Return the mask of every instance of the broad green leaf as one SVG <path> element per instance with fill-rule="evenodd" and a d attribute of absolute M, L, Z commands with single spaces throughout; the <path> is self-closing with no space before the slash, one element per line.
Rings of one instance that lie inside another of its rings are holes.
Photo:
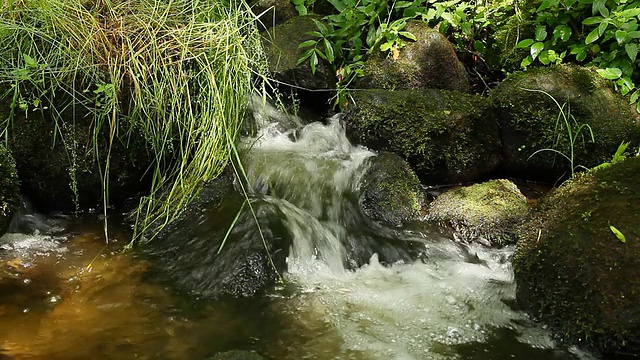
<path fill-rule="evenodd" d="M 595 25 L 601 23 L 603 19 L 601 16 L 595 16 L 593 17 L 589 17 L 582 21 L 582 24 L 587 25 Z"/>
<path fill-rule="evenodd" d="M 415 35 L 414 35 L 410 32 L 404 31 L 400 31 L 398 34 L 404 37 L 413 41 L 417 41 L 417 39 Z"/>
<path fill-rule="evenodd" d="M 387 51 L 391 49 L 393 45 L 393 42 L 386 42 L 382 44 L 381 43 L 380 50 L 383 51 Z"/>
<path fill-rule="evenodd" d="M 315 49 L 311 48 L 302 53 L 302 54 L 300 57 L 297 62 L 297 65 L 299 65 L 311 57 L 311 56 L 314 52 L 314 50 Z"/>
<path fill-rule="evenodd" d="M 618 68 L 607 68 L 605 69 L 597 69 L 598 74 L 603 77 L 610 80 L 615 80 L 621 77 L 623 71 Z"/>
<path fill-rule="evenodd" d="M 557 0 L 544 0 L 541 4 L 536 11 L 539 12 L 540 12 L 550 7 L 551 6 L 557 5 L 559 1 Z"/>
<path fill-rule="evenodd" d="M 640 38 L 640 31 L 630 31 L 628 34 L 629 37 L 634 38 Z"/>
<path fill-rule="evenodd" d="M 638 52 L 638 45 L 634 43 L 629 43 L 625 45 L 625 50 L 632 62 L 635 62 Z"/>
<path fill-rule="evenodd" d="M 622 30 L 617 30 L 615 33 L 616 40 L 620 45 L 626 42 L 627 34 L 627 32 Z"/>
<path fill-rule="evenodd" d="M 318 65 L 319 60 L 317 54 L 318 53 L 314 51 L 311 56 L 310 59 L 310 65 L 312 72 L 312 74 L 315 74 L 316 68 L 317 63 Z"/>
<path fill-rule="evenodd" d="M 370 47 L 370 48 L 374 46 L 377 39 L 376 28 L 374 23 L 372 23 L 369 28 L 368 32 L 367 33 L 366 40 L 365 40 L 368 47 Z"/>
<path fill-rule="evenodd" d="M 636 90 L 630 97 L 630 104 L 635 103 L 633 102 L 638 102 L 638 101 L 640 97 L 640 90 Z"/>
<path fill-rule="evenodd" d="M 640 7 L 636 6 L 636 7 L 625 10 L 617 14 L 619 16 L 617 17 L 629 19 L 640 16 Z"/>
<path fill-rule="evenodd" d="M 600 36 L 602 36 L 606 30 L 609 24 L 608 22 L 604 22 L 600 23 L 597 29 Z"/>
<path fill-rule="evenodd" d="M 320 31 L 321 35 L 320 37 L 322 37 L 322 35 L 324 35 L 328 34 L 328 29 L 326 25 L 320 21 L 316 19 L 312 19 L 319 31 Z"/>
<path fill-rule="evenodd" d="M 548 65 L 551 61 L 549 57 L 549 51 L 547 50 L 545 50 L 541 52 L 540 53 L 538 57 L 538 58 L 541 63 L 545 65 Z"/>
<path fill-rule="evenodd" d="M 334 63 L 335 58 L 334 51 L 332 44 L 326 39 L 324 39 L 324 44 L 325 52 L 327 59 L 330 63 Z"/>
<path fill-rule="evenodd" d="M 536 29 L 536 41 L 544 41 L 547 36 L 547 31 L 545 26 L 538 26 Z"/>
<path fill-rule="evenodd" d="M 479 52 L 484 54 L 486 51 L 486 46 L 482 41 L 476 40 L 473 44 L 474 49 Z"/>
<path fill-rule="evenodd" d="M 623 243 L 627 242 L 626 241 L 626 238 L 624 234 L 621 232 L 615 227 L 611 225 L 610 224 L 610 229 L 612 232 L 616 237 L 619 240 Z"/>
<path fill-rule="evenodd" d="M 347 6 L 346 2 L 345 2 L 341 0 L 328 0 L 334 7 L 338 12 L 341 12 L 345 10 Z"/>
<path fill-rule="evenodd" d="M 522 68 L 525 68 L 532 63 L 534 59 L 533 59 L 531 55 L 529 55 L 524 59 L 522 60 L 521 65 Z"/>
<path fill-rule="evenodd" d="M 320 38 L 324 37 L 323 36 L 320 32 L 316 31 L 309 31 L 304 34 Z"/>
<path fill-rule="evenodd" d="M 599 31 L 598 33 L 598 28 L 596 28 L 589 33 L 586 38 L 585 41 L 586 44 L 590 44 L 597 40 L 600 36 Z"/>
<path fill-rule="evenodd" d="M 553 34 L 555 39 L 560 39 L 563 41 L 567 41 L 570 37 L 572 34 L 572 29 L 568 26 L 564 25 L 560 25 L 555 28 Z"/>
<path fill-rule="evenodd" d="M 32 57 L 25 53 L 22 53 L 22 56 L 26 65 L 30 67 L 37 67 L 37 63 Z"/>
<path fill-rule="evenodd" d="M 531 46 L 534 42 L 534 40 L 532 39 L 525 39 L 521 41 L 514 47 L 517 48 L 527 48 Z"/>
<path fill-rule="evenodd" d="M 298 45 L 298 48 L 302 48 L 315 45 L 317 41 L 315 40 L 308 40 L 303 42 Z"/>
<path fill-rule="evenodd" d="M 544 48 L 544 44 L 541 42 L 536 42 L 531 46 L 530 53 L 533 59 L 535 59 L 538 55 Z"/>

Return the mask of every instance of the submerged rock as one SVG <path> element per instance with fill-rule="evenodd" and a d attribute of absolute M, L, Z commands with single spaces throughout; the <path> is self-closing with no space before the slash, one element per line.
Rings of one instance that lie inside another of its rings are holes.
<path fill-rule="evenodd" d="M 528 209 L 526 198 L 519 190 L 517 186 L 508 180 L 493 180 L 484 183 L 450 190 L 440 195 L 429 205 L 425 219 L 427 221 L 435 222 L 441 225 L 453 228 L 454 236 L 462 242 L 477 242 L 487 245 L 502 245 L 516 243 L 516 228 L 523 221 Z"/>
<path fill-rule="evenodd" d="M 575 170 L 580 166 L 591 167 L 610 160 L 619 145 L 624 141 L 630 141 L 634 147 L 640 143 L 640 116 L 625 98 L 618 95 L 611 87 L 610 82 L 597 74 L 594 70 L 577 66 L 564 66 L 537 68 L 512 74 L 492 91 L 491 97 L 495 113 L 499 121 L 505 162 L 504 167 L 506 175 L 551 182 L 571 175 L 572 165 Z M 542 149 L 554 149 L 570 157 L 573 149 L 573 164 L 560 155 L 548 150 L 533 154 Z M 584 128 L 579 134 L 575 132 L 582 123 L 591 127 L 595 141 L 591 141 L 588 129 Z M 571 146 L 568 134 L 571 131 L 576 143 Z M 564 106 L 565 120 L 560 114 L 560 106 Z M 571 127 L 568 132 L 567 123 Z"/>
<path fill-rule="evenodd" d="M 290 239 L 282 228 L 276 209 L 268 203 L 257 200 L 251 202 L 260 226 L 259 230 L 248 206 L 243 205 L 244 198 L 234 190 L 231 176 L 225 175 L 208 185 L 180 218 L 165 227 L 155 239 L 144 246 L 141 251 L 149 256 L 153 263 L 152 275 L 168 282 L 179 290 L 196 295 L 216 298 L 226 295 L 237 297 L 249 297 L 255 295 L 279 279 L 278 271 L 285 271 L 285 253 L 290 244 Z M 227 233 L 233 223 L 233 228 Z"/>
<path fill-rule="evenodd" d="M 484 98 L 452 91 L 440 90 L 405 90 L 401 91 L 379 90 L 366 90 L 353 93 L 354 103 L 347 108 L 344 120 L 347 128 L 347 135 L 355 142 L 376 150 L 393 152 L 405 158 L 413 167 L 424 182 L 437 184 L 462 182 L 475 180 L 497 168 L 501 160 L 499 149 L 498 127 L 496 122 L 486 116 L 488 101 Z"/>
<path fill-rule="evenodd" d="M 13 216 L 20 204 L 20 196 L 19 183 L 14 161 L 10 154 L 5 147 L 3 143 L 0 142 L 0 237 L 6 231 Z"/>
<path fill-rule="evenodd" d="M 400 226 L 404 223 L 417 220 L 424 201 L 421 184 L 417 176 L 406 162 L 397 155 L 390 153 L 382 153 L 377 156 L 369 158 L 369 167 L 363 178 L 361 186 L 361 205 L 366 215 L 373 220 L 382 222 L 394 226 Z"/>
<path fill-rule="evenodd" d="M 580 343 L 602 352 L 640 355 L 640 246 L 640 227 L 638 222 L 640 211 L 640 157 L 635 157 L 599 170 L 580 174 L 541 200 L 535 207 L 532 215 L 520 229 L 520 237 L 514 258 L 515 277 L 518 285 L 517 292 L 517 302 L 534 316 L 552 327 L 569 342 Z M 624 235 L 624 242 L 617 238 L 610 226 L 614 227 Z"/>
<path fill-rule="evenodd" d="M 418 41 L 407 41 L 407 45 L 399 49 L 396 58 L 391 58 L 389 53 L 376 50 L 365 63 L 363 69 L 365 74 L 363 78 L 357 79 L 354 85 L 355 88 L 371 88 L 398 90 L 417 89 L 438 89 L 455 90 L 465 92 L 469 91 L 469 83 L 464 65 L 459 61 L 452 45 L 443 34 L 437 30 L 429 28 L 427 24 L 421 21 L 410 21 L 405 30 L 415 35 Z"/>

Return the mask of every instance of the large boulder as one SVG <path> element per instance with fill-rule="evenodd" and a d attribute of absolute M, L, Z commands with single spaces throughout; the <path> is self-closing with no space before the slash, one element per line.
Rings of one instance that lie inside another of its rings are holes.
<path fill-rule="evenodd" d="M 525 2 L 521 1 L 519 7 L 523 15 L 512 14 L 505 20 L 494 24 L 494 29 L 489 41 L 485 57 L 486 63 L 492 70 L 510 73 L 521 69 L 522 60 L 526 58 L 530 53 L 529 48 L 516 48 L 517 43 L 523 39 L 535 37 L 535 15 L 531 13 L 539 5 L 533 5 L 533 9 L 529 9 L 534 3 Z"/>
<path fill-rule="evenodd" d="M 20 198 L 19 183 L 13 159 L 5 147 L 3 143 L 0 142 L 0 237 L 6 231 L 12 218 L 14 213 L 18 208 L 20 204 Z"/>
<path fill-rule="evenodd" d="M 353 93 L 354 102 L 346 110 L 345 119 L 348 136 L 355 142 L 376 150 L 393 152 L 408 160 L 424 182 L 435 184 L 464 182 L 475 180 L 497 168 L 500 162 L 498 130 L 497 123 L 485 115 L 489 106 L 486 98 L 452 91 L 428 89 L 395 91 L 387 90 L 366 90 Z"/>
<path fill-rule="evenodd" d="M 625 98 L 618 95 L 611 87 L 610 81 L 604 79 L 593 70 L 584 67 L 563 65 L 546 68 L 537 68 L 512 74 L 492 91 L 491 97 L 495 113 L 499 121 L 505 162 L 504 169 L 507 175 L 552 182 L 569 175 L 580 166 L 592 167 L 610 159 L 622 141 L 630 141 L 634 147 L 640 142 L 640 116 Z M 591 141 L 588 129 L 584 128 L 581 133 L 575 134 L 580 124 L 588 124 L 591 128 L 595 141 Z M 553 149 L 573 158 L 573 163 L 552 151 L 546 150 L 533 154 L 543 149 Z M 569 131 L 574 136 L 574 146 L 570 144 Z M 566 120 L 559 110 L 562 105 Z M 567 123 L 572 129 L 567 131 Z"/>
<path fill-rule="evenodd" d="M 410 21 L 405 30 L 416 36 L 417 41 L 413 42 L 409 41 L 406 45 L 398 50 L 397 58 L 390 57 L 387 52 L 376 50 L 367 60 L 363 68 L 365 75 L 354 83 L 354 88 L 374 88 L 399 90 L 414 89 L 438 89 L 455 90 L 465 92 L 470 90 L 469 82 L 464 65 L 459 61 L 452 45 L 439 31 L 429 28 L 426 23 L 419 21 Z"/>
<path fill-rule="evenodd" d="M 293 4 L 290 0 L 254 0 L 250 2 L 250 4 L 252 10 L 255 15 L 260 17 L 258 20 L 258 26 L 264 29 L 283 23 L 294 17 L 298 16 L 298 12 Z"/>
<path fill-rule="evenodd" d="M 487 182 L 464 187 L 454 188 L 438 196 L 429 206 L 425 220 L 443 226 L 452 228 L 455 239 L 467 243 L 475 241 L 489 246 L 494 245 L 502 246 L 516 242 L 516 228 L 523 221 L 528 210 L 527 200 L 515 184 L 508 180 L 492 180 Z"/>
<path fill-rule="evenodd" d="M 399 226 L 405 223 L 418 220 L 424 200 L 422 187 L 418 178 L 407 162 L 395 154 L 385 152 L 369 159 L 368 169 L 363 177 L 361 188 L 362 195 L 360 201 L 364 212 L 372 220 L 379 221 L 392 226 Z"/>
<path fill-rule="evenodd" d="M 520 229 L 520 236 L 514 257 L 514 268 L 517 285 L 517 302 L 534 316 L 552 327 L 569 342 L 581 343 L 603 352 L 640 355 L 640 246 L 640 227 L 638 222 L 640 211 L 640 157 L 634 157 L 605 168 L 580 174 L 554 191 L 537 203 L 531 216 Z M 613 226 L 624 235 L 626 242 L 619 240 L 609 226 Z"/>

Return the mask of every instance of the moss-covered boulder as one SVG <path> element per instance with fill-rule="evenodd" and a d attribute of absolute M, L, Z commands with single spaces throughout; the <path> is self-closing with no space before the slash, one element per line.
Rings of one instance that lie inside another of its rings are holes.
<path fill-rule="evenodd" d="M 501 70 L 508 73 L 520 70 L 522 61 L 529 55 L 529 49 L 525 48 L 516 48 L 517 43 L 523 39 L 535 37 L 535 15 L 531 13 L 538 5 L 533 2 L 520 1 L 519 7 L 520 14 L 511 13 L 504 19 L 493 24 L 494 30 L 489 40 L 485 57 L 486 63 L 492 70 L 499 71 Z"/>
<path fill-rule="evenodd" d="M 561 336 L 571 342 L 578 342 L 603 352 L 640 354 L 640 255 L 640 157 L 634 157 L 602 169 L 580 174 L 554 191 L 537 203 L 530 218 L 521 227 L 519 240 L 514 258 L 514 265 L 518 302 L 535 317 L 555 328 Z M 619 240 L 609 227 L 613 226 L 625 235 L 626 243 Z"/>
<path fill-rule="evenodd" d="M 20 195 L 18 178 L 13 159 L 2 142 L 0 144 L 0 237 L 6 231 L 9 224 L 14 213 L 18 208 L 20 203 Z"/>
<path fill-rule="evenodd" d="M 317 64 L 315 74 L 313 74 L 308 60 L 298 65 L 298 61 L 305 49 L 301 49 L 297 46 L 306 40 L 317 39 L 306 32 L 318 30 L 312 19 L 320 19 L 314 15 L 308 15 L 293 18 L 283 24 L 274 27 L 262 33 L 262 42 L 269 66 L 269 70 L 278 81 L 307 89 L 330 89 L 335 88 L 336 78 L 330 66 L 321 61 Z"/>
<path fill-rule="evenodd" d="M 443 226 L 452 228 L 455 239 L 467 243 L 476 241 L 486 245 L 496 245 L 500 246 L 516 243 L 516 228 L 524 219 L 528 210 L 527 200 L 515 184 L 508 180 L 492 180 L 487 182 L 464 187 L 454 188 L 438 196 L 429 206 L 425 220 Z"/>
<path fill-rule="evenodd" d="M 622 141 L 631 141 L 634 147 L 640 142 L 640 116 L 625 98 L 618 95 L 611 87 L 610 81 L 603 79 L 594 70 L 582 67 L 562 65 L 549 68 L 537 68 L 512 74 L 494 89 L 491 94 L 495 115 L 499 119 L 505 161 L 504 168 L 508 175 L 546 181 L 554 181 L 561 177 L 570 175 L 572 164 L 575 169 L 579 166 L 592 167 L 610 159 Z M 554 149 L 570 157 L 573 148 L 573 163 L 551 151 L 543 151 L 533 155 L 537 151 L 544 149 Z M 575 134 L 580 124 L 588 124 L 593 132 L 595 141 L 591 141 L 588 129 L 583 128 L 582 132 Z M 572 148 L 568 135 L 567 122 L 570 126 L 575 142 Z M 563 106 L 566 121 L 562 116 L 559 106 Z"/>
<path fill-rule="evenodd" d="M 424 22 L 416 21 L 410 21 L 405 30 L 416 36 L 417 41 L 411 42 L 398 50 L 397 58 L 392 57 L 388 52 L 376 51 L 366 61 L 363 70 L 366 75 L 355 82 L 354 87 L 359 88 L 404 90 L 409 89 L 442 89 L 468 92 L 470 87 L 464 65 L 459 61 L 452 45 L 439 31 L 429 28 Z"/>
<path fill-rule="evenodd" d="M 500 163 L 499 143 L 497 123 L 486 115 L 486 111 L 489 106 L 486 98 L 452 91 L 428 89 L 395 91 L 387 90 L 369 90 L 353 92 L 354 103 L 348 106 L 344 118 L 348 135 L 352 141 L 376 150 L 393 152 L 408 160 L 423 181 L 429 183 L 454 183 L 474 180 L 494 170 Z"/>
<path fill-rule="evenodd" d="M 31 112 L 26 116 L 21 112 L 13 119 L 9 128 L 9 147 L 14 157 L 23 193 L 28 196 L 40 211 L 58 210 L 65 211 L 75 210 L 77 204 L 81 210 L 102 205 L 103 194 L 101 169 L 105 166 L 109 144 L 107 124 L 97 137 L 94 137 L 91 120 L 80 116 L 63 115 L 65 120 L 54 122 L 49 113 Z M 110 203 L 116 205 L 148 188 L 150 181 L 144 176 L 151 162 L 143 136 L 139 133 L 128 136 L 124 128 L 120 128 L 121 136 L 114 140 L 111 152 L 108 188 Z"/>
<path fill-rule="evenodd" d="M 370 219 L 394 226 L 399 226 L 405 223 L 418 220 L 424 200 L 422 187 L 418 178 L 407 162 L 394 153 L 382 153 L 377 156 L 369 158 L 369 166 L 363 178 L 361 186 L 361 205 L 365 213 Z"/>

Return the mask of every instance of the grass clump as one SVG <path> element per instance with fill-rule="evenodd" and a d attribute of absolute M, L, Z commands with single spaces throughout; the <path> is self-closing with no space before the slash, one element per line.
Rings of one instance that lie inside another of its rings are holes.
<path fill-rule="evenodd" d="M 104 159 L 100 164 L 105 212 L 108 207 L 111 149 L 116 140 L 127 142 L 134 130 L 142 133 L 154 161 L 150 169 L 152 184 L 149 195 L 142 198 L 135 215 L 137 224 L 134 239 L 144 234 L 155 234 L 164 225 L 174 220 L 194 197 L 204 183 L 217 177 L 232 157 L 249 95 L 256 89 L 256 74 L 263 74 L 266 68 L 253 15 L 243 0 L 21 0 L 0 3 L 0 94 L 11 110 L 9 119 L 0 119 L 0 132 L 12 137 L 10 123 L 18 120 L 21 112 L 43 111 L 59 125 L 64 122 L 89 126 L 95 135 L 107 133 L 109 140 L 108 154 L 95 154 Z M 73 140 L 64 138 L 61 131 L 58 141 L 65 141 L 65 147 L 74 148 Z"/>

